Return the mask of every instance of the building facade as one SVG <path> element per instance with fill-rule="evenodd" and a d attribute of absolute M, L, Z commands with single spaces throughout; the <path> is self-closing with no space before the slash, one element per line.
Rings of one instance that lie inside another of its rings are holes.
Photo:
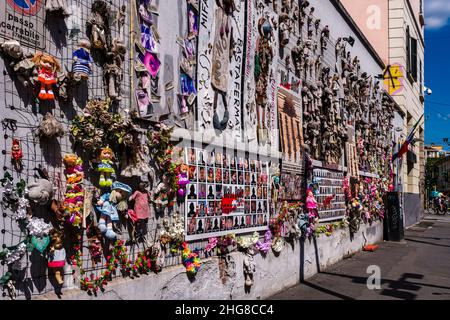
<path fill-rule="evenodd" d="M 400 139 L 396 140 L 398 149 L 406 138 L 411 129 L 424 114 L 424 51 L 425 47 L 424 38 L 424 22 L 423 1 L 417 0 L 364 0 L 360 1 L 342 0 L 344 4 L 368 38 L 372 38 L 374 47 L 385 63 L 386 67 L 384 74 L 386 89 L 399 106 L 405 116 L 403 125 L 396 131 L 400 133 Z M 397 161 L 394 165 L 399 167 L 399 180 L 398 189 L 403 195 L 405 225 L 409 226 L 419 221 L 423 211 L 423 202 L 425 169 L 424 144 L 424 125 L 422 121 L 414 137 L 415 141 L 410 147 L 406 156 Z"/>
<path fill-rule="evenodd" d="M 68 288 L 76 289 L 71 297 L 96 299 L 79 290 L 95 293 L 108 283 L 106 298 L 263 298 L 295 284 L 348 255 L 382 239 L 385 210 L 382 199 L 395 176 L 401 177 L 390 164 L 393 143 L 400 139 L 396 127 L 403 123 L 409 109 L 400 107 L 383 86 L 383 73 L 386 64 L 340 1 L 333 0 L 289 1 L 231 1 L 199 0 L 135 1 L 69 0 L 67 8 L 45 8 L 39 0 L 33 11 L 4 3 L 12 18 L 10 30 L 26 18 L 36 29 L 3 35 L 1 66 L 8 71 L 0 75 L 5 145 L 2 153 L 4 194 L 1 225 L 4 262 L 0 268 L 5 289 L 13 297 L 13 286 L 24 299 Z M 121 272 L 125 277 L 158 272 L 144 279 L 116 281 Z M 278 255 L 290 269 L 280 275 Z M 57 266 L 51 263 L 56 249 L 60 254 Z M 63 257 L 61 243 L 63 239 L 67 255 Z M 24 244 L 33 245 L 29 254 Z M 64 279 L 53 277 L 56 270 Z M 288 243 L 296 241 L 294 250 Z"/>

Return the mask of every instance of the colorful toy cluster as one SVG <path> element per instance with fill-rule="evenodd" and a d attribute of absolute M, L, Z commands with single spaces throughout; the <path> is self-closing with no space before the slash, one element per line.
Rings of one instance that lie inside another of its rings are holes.
<path fill-rule="evenodd" d="M 84 172 L 81 158 L 74 154 L 69 154 L 64 157 L 65 173 L 66 177 L 66 189 L 65 198 L 63 202 L 64 215 L 69 223 L 75 227 L 81 227 L 83 216 L 84 192 L 83 184 Z"/>
<path fill-rule="evenodd" d="M 187 274 L 190 276 L 195 276 L 199 270 L 201 265 L 198 253 L 194 252 L 191 251 L 188 246 L 186 242 L 183 242 L 182 247 L 183 251 L 182 253 L 182 257 L 183 265 L 185 266 Z"/>

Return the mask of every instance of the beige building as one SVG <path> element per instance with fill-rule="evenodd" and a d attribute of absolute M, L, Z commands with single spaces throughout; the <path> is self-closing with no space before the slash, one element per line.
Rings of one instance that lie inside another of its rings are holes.
<path fill-rule="evenodd" d="M 341 0 L 386 65 L 385 77 L 385 87 L 405 114 L 403 126 L 403 130 L 397 129 L 402 133 L 401 138 L 405 139 L 413 126 L 424 113 L 424 29 L 423 0 Z M 396 163 L 399 167 L 400 189 L 403 194 L 405 221 L 406 226 L 412 225 L 419 220 L 423 213 L 425 164 L 424 139 L 424 125 L 421 124 L 415 135 L 415 143 L 411 145 L 408 154 Z"/>

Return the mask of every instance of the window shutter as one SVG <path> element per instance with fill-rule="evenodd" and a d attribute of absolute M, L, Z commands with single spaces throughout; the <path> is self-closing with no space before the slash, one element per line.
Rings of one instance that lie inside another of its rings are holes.
<path fill-rule="evenodd" d="M 417 47 L 418 42 L 416 38 L 411 38 L 411 49 L 410 47 L 411 53 L 411 64 L 410 62 L 411 72 L 412 77 L 417 83 L 418 77 L 418 66 Z"/>

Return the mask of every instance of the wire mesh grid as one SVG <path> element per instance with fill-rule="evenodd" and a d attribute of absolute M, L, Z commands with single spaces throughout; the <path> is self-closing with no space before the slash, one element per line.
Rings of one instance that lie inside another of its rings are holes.
<path fill-rule="evenodd" d="M 86 86 L 73 88 L 74 99 L 68 103 L 58 103 L 38 102 L 34 88 L 24 88 L 7 64 L 7 60 L 0 60 L 4 70 L 0 84 L 0 92 L 3 92 L 1 120 L 10 119 L 16 120 L 17 128 L 3 126 L 2 161 L 1 175 L 4 176 L 6 172 L 12 174 L 14 184 L 23 179 L 28 183 L 37 179 L 35 168 L 41 165 L 46 169 L 55 188 L 55 198 L 62 201 L 65 191 L 65 179 L 62 159 L 65 154 L 73 153 L 73 144 L 70 138 L 69 127 L 74 116 L 81 113 L 88 99 L 105 98 L 102 64 L 94 59 L 94 66 Z M 46 48 L 40 48 L 37 44 L 33 47 L 28 47 L 24 50 L 31 53 L 41 50 L 54 56 L 59 60 L 64 71 L 70 71 L 72 67 L 72 52 L 78 48 L 77 43 L 80 38 L 86 38 L 86 22 L 91 11 L 92 1 L 68 0 L 68 8 L 76 11 L 80 32 L 69 31 L 64 21 L 46 19 L 44 14 L 36 14 L 31 18 L 23 13 L 21 18 L 32 19 L 34 25 L 45 25 L 44 33 L 40 35 Z M 25 256 L 28 261 L 28 267 L 22 272 L 19 295 L 31 296 L 53 291 L 53 287 L 48 279 L 45 256 L 35 251 Z M 16 245 L 26 238 L 20 230 L 13 218 L 13 212 L 8 208 L 2 208 L 1 229 L 1 242 L 3 249 Z M 65 133 L 63 137 L 51 140 L 41 139 L 37 136 L 37 128 L 43 117 L 48 112 L 52 113 L 64 127 Z M 118 113 L 127 113 L 133 98 L 130 87 L 133 74 L 130 69 L 132 56 L 127 52 L 123 71 L 124 78 L 121 85 L 123 99 L 119 104 Z M 103 257 L 101 263 L 94 265 L 91 260 L 87 248 L 87 238 L 83 237 L 83 249 L 82 264 L 87 274 L 93 273 L 98 275 L 104 267 L 105 260 Z M 13 169 L 11 158 L 11 148 L 13 138 L 20 140 L 23 152 L 23 169 L 20 173 Z M 124 5 L 128 6 L 124 30 L 129 30 L 131 2 L 123 0 L 115 0 L 108 3 L 111 9 L 110 16 L 115 17 L 116 13 Z M 148 242 L 154 242 L 158 236 L 158 229 L 161 225 L 161 218 L 151 218 L 148 225 Z M 48 223 L 51 214 L 47 208 L 33 206 L 33 216 L 42 218 Z M 165 266 L 177 265 L 181 263 L 181 256 L 168 253 L 165 262 Z M 144 248 L 144 243 L 128 247 L 131 258 Z M 114 18 L 112 18 L 111 31 L 112 39 L 120 35 Z M 189 244 L 192 250 L 205 248 L 207 241 Z M 130 33 L 124 31 L 124 43 L 130 48 Z M 2 276 L 9 269 L 4 263 L 0 268 Z M 88 176 L 84 182 L 85 188 L 90 188 L 91 184 Z M 127 240 L 127 233 L 125 229 L 119 239 Z M 77 282 L 66 281 L 67 286 L 78 286 Z M 66 277 L 70 276 L 70 268 Z M 171 214 L 166 215 L 169 219 Z"/>

